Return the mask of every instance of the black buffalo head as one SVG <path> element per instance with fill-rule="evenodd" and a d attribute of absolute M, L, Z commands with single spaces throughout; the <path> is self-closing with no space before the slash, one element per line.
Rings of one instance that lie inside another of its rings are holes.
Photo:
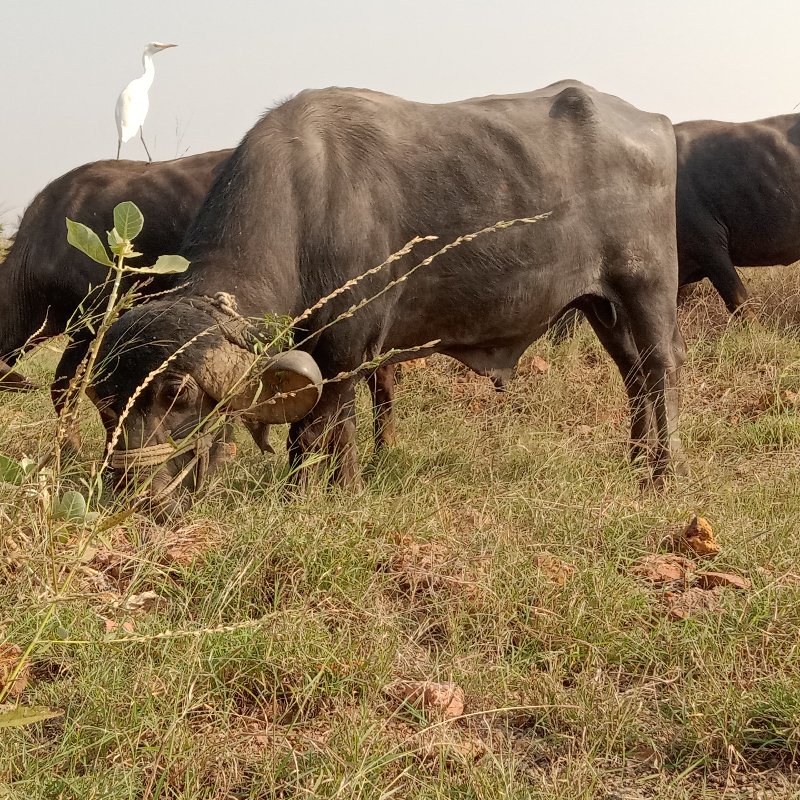
<path fill-rule="evenodd" d="M 189 508 L 191 495 L 230 453 L 228 420 L 234 415 L 251 424 L 276 424 L 296 421 L 306 415 L 319 400 L 323 380 L 314 359 L 307 353 L 292 349 L 281 351 L 272 344 L 270 327 L 255 325 L 236 313 L 230 295 L 219 294 L 213 298 L 193 297 L 157 301 L 129 311 L 110 328 L 98 353 L 98 377 L 89 393 L 104 422 L 112 450 L 110 462 L 118 488 L 133 489 L 158 517 Z"/>

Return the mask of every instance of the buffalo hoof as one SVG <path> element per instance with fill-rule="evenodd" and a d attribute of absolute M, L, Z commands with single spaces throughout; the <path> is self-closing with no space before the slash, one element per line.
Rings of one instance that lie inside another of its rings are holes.
<path fill-rule="evenodd" d="M 9 369 L 5 371 L 0 366 L 0 391 L 23 392 L 28 392 L 36 390 L 40 388 L 38 385 L 20 374 Z"/>
<path fill-rule="evenodd" d="M 655 473 L 649 472 L 640 482 L 640 488 L 642 492 L 654 491 L 659 493 L 666 491 L 671 483 L 675 480 L 681 478 L 687 478 L 691 474 L 686 460 L 682 458 L 676 459 L 665 468 Z"/>
<path fill-rule="evenodd" d="M 397 446 L 398 438 L 396 430 L 392 427 L 386 426 L 378 434 L 375 439 L 374 449 L 376 453 L 379 453 Z"/>
<path fill-rule="evenodd" d="M 82 446 L 82 437 L 78 425 L 73 425 L 65 432 L 62 443 L 61 448 L 62 455 L 71 458 L 77 457 L 81 450 Z"/>
<path fill-rule="evenodd" d="M 750 305 L 742 305 L 732 311 L 731 316 L 732 321 L 738 323 L 746 328 L 754 328 L 757 330 L 761 328 L 761 320 Z"/>
<path fill-rule="evenodd" d="M 187 491 L 179 494 L 166 497 L 145 499 L 137 510 L 141 511 L 151 517 L 157 524 L 162 525 L 175 521 L 188 512 L 193 504 L 193 500 Z"/>

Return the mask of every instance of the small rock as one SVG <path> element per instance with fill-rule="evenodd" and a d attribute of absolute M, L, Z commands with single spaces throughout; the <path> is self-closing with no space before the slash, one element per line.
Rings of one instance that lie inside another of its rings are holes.
<path fill-rule="evenodd" d="M 18 698 L 27 686 L 30 674 L 29 665 L 25 664 L 11 682 L 11 676 L 17 668 L 22 657 L 22 648 L 12 643 L 7 642 L 0 645 L 0 690 L 6 690 L 9 697 Z"/>
<path fill-rule="evenodd" d="M 703 517 L 695 516 L 682 532 L 679 538 L 678 543 L 681 549 L 687 549 L 697 555 L 707 557 L 717 555 L 720 551 L 720 547 L 716 540 L 710 523 Z"/>
<path fill-rule="evenodd" d="M 544 374 L 548 372 L 550 368 L 550 363 L 538 355 L 534 355 L 531 360 L 529 370 L 532 374 Z"/>
<path fill-rule="evenodd" d="M 130 612 L 148 612 L 154 610 L 164 604 L 166 600 L 153 591 L 146 591 L 142 593 L 131 595 L 123 601 L 120 607 L 124 610 Z"/>
<path fill-rule="evenodd" d="M 223 532 L 213 522 L 200 521 L 195 523 L 182 527 L 165 535 L 158 543 L 163 547 L 163 560 L 168 565 L 187 567 L 204 559 L 209 551 L 220 544 L 223 539 Z"/>
<path fill-rule="evenodd" d="M 403 594 L 414 595 L 438 590 L 447 584 L 448 564 L 448 555 L 446 550 L 441 544 L 434 542 L 419 542 L 408 536 L 399 538 L 398 542 L 401 546 L 399 552 L 393 553 L 386 565 L 386 571 L 392 575 L 397 586 Z"/>
<path fill-rule="evenodd" d="M 131 620 L 124 620 L 121 624 L 114 620 L 106 618 L 104 621 L 105 633 L 114 633 L 121 629 L 124 633 L 133 634 L 134 632 L 134 622 Z"/>
<path fill-rule="evenodd" d="M 752 586 L 751 581 L 745 577 L 732 573 L 703 571 L 696 574 L 696 580 L 697 586 L 703 589 L 712 589 L 718 587 L 728 587 L 741 590 L 749 590 Z"/>
<path fill-rule="evenodd" d="M 575 571 L 575 567 L 546 552 L 533 555 L 532 563 L 541 573 L 558 586 L 564 586 Z"/>
<path fill-rule="evenodd" d="M 383 691 L 385 695 L 400 703 L 406 703 L 421 710 L 432 711 L 446 719 L 454 718 L 462 715 L 464 710 L 464 694 L 462 689 L 454 683 L 450 682 L 439 683 L 435 682 L 399 680 L 385 687 Z"/>
<path fill-rule="evenodd" d="M 717 591 L 692 588 L 682 592 L 668 592 L 663 596 L 667 606 L 667 618 L 673 621 L 682 621 L 687 619 L 695 613 L 703 611 L 716 612 L 722 610 Z"/>
<path fill-rule="evenodd" d="M 695 565 L 692 560 L 679 555 L 671 554 L 654 554 L 644 556 L 636 560 L 630 568 L 631 574 L 657 585 L 675 582 L 686 582 L 688 573 L 694 571 Z"/>
<path fill-rule="evenodd" d="M 781 392 L 781 398 L 785 404 L 790 405 L 797 405 L 800 399 L 800 392 L 795 391 L 786 389 Z"/>
<path fill-rule="evenodd" d="M 443 760 L 449 763 L 474 763 L 487 753 L 487 748 L 484 742 L 475 736 L 470 738 L 454 738 L 439 740 L 424 741 L 419 751 L 419 755 L 423 761 L 439 761 Z"/>

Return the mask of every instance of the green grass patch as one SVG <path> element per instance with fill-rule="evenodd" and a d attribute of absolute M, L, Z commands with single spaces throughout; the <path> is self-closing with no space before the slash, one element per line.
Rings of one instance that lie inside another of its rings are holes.
<path fill-rule="evenodd" d="M 80 527 L 50 519 L 36 491 L 0 486 L 0 640 L 27 654 L 13 702 L 62 709 L 64 716 L 0 733 L 0 796 L 32 798 L 570 798 L 690 798 L 794 796 L 800 729 L 800 428 L 794 393 L 800 391 L 800 338 L 785 298 L 756 328 L 729 324 L 706 294 L 684 314 L 689 351 L 682 379 L 682 433 L 694 474 L 662 494 L 640 493 L 636 474 L 626 463 L 627 416 L 622 382 L 588 329 L 560 346 L 537 342 L 506 394 L 441 358 L 405 371 L 398 393 L 399 445 L 376 457 L 372 453 L 367 396 L 359 395 L 359 444 L 366 487 L 356 495 L 313 485 L 307 494 L 287 501 L 281 491 L 284 428 L 272 432 L 277 456 L 263 457 L 239 431 L 240 455 L 217 475 L 203 498 L 181 523 L 158 527 L 143 516 L 122 520 L 87 543 Z M 747 576 L 751 590 L 719 592 L 718 608 L 676 622 L 667 617 L 664 592 L 631 574 L 631 564 L 642 555 L 658 552 L 695 512 L 711 520 L 723 550 L 708 568 Z M 16 458 L 42 454 L 56 429 L 47 391 L 0 397 L 0 451 Z M 450 721 L 396 704 L 383 689 L 397 680 L 453 681 L 465 691 L 464 717 Z M 88 403 L 81 412 L 86 450 L 51 481 L 80 490 L 102 452 L 103 433 Z M 20 367 L 46 385 L 58 352 L 43 347 Z M 551 364 L 544 374 L 530 369 L 533 352 Z"/>

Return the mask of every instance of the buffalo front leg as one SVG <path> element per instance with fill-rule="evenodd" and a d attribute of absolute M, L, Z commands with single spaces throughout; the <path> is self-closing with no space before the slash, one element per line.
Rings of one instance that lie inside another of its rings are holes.
<path fill-rule="evenodd" d="M 395 394 L 397 364 L 381 366 L 366 377 L 372 398 L 374 419 L 374 442 L 376 451 L 392 446 L 396 443 L 396 427 L 393 406 Z"/>
<path fill-rule="evenodd" d="M 4 361 L 0 358 L 0 391 L 4 391 L 21 392 L 34 390 L 38 387 L 31 381 L 19 373 L 15 371 Z"/>
<path fill-rule="evenodd" d="M 327 385 L 319 402 L 307 416 L 291 425 L 287 445 L 290 466 L 292 470 L 291 483 L 295 485 L 304 485 L 308 480 L 309 457 L 316 453 L 323 454 L 329 473 L 331 482 L 357 489 L 361 483 L 355 437 L 355 381 L 350 379 L 339 383 Z"/>
<path fill-rule="evenodd" d="M 68 418 L 70 411 L 70 397 L 78 382 L 78 370 L 87 353 L 93 335 L 88 330 L 79 332 L 68 344 L 56 368 L 53 382 L 51 386 L 51 399 L 57 415 L 62 418 L 65 426 L 64 442 L 76 452 L 81 448 L 81 437 L 80 428 L 77 420 Z"/>
<path fill-rule="evenodd" d="M 719 248 L 715 250 L 710 248 L 710 253 L 703 253 L 701 272 L 706 275 L 723 300 L 729 313 L 745 319 L 756 320 L 756 315 L 749 306 L 749 295 L 726 249 Z"/>

